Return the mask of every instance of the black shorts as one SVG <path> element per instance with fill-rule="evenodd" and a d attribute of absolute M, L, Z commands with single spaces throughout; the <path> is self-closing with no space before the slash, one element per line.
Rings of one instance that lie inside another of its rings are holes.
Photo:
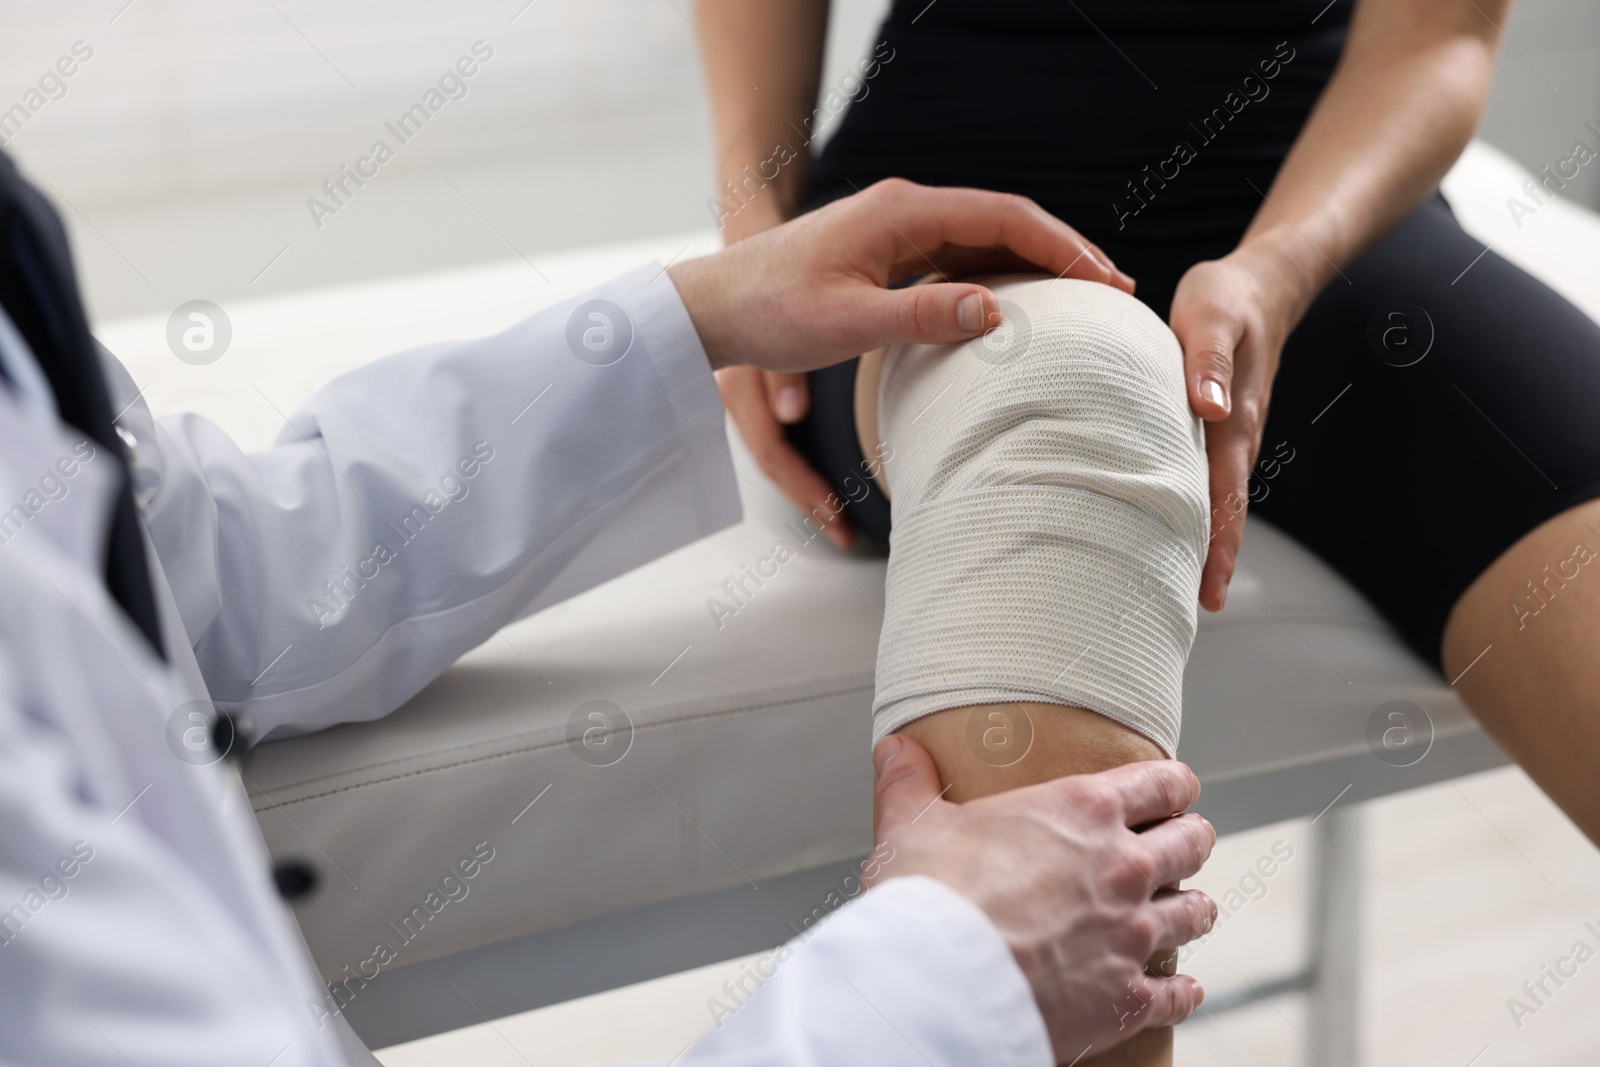
<path fill-rule="evenodd" d="M 1437 664 L 1447 615 L 1468 585 L 1517 540 L 1557 513 L 1600 495 L 1600 327 L 1566 300 L 1465 233 L 1441 197 L 1421 206 L 1327 286 L 1286 343 L 1250 494 L 1252 512 L 1267 518 L 1327 561 L 1372 602 L 1428 662 Z M 853 425 L 854 362 L 811 374 L 812 410 L 790 432 L 790 440 L 835 487 L 858 483 L 864 462 Z M 1111 254 L 1140 281 L 1140 292 L 1164 317 L 1175 280 L 1189 264 L 1224 253 L 1212 241 L 1188 247 L 1178 241 L 1146 256 Z M 887 545 L 891 511 L 876 491 L 845 504 L 846 514 L 869 536 Z"/>

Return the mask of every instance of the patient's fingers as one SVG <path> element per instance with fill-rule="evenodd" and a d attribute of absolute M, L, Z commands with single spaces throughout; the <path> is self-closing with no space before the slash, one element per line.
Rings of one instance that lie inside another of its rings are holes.
<path fill-rule="evenodd" d="M 1214 828 L 1198 814 L 1190 813 L 1154 824 L 1139 834 L 1139 845 L 1147 858 L 1146 874 L 1150 882 L 1159 885 L 1171 885 L 1195 874 L 1209 857 L 1216 840 Z"/>
<path fill-rule="evenodd" d="M 1115 268 L 1108 256 L 1076 231 L 1026 198 L 974 189 L 926 187 L 891 178 L 866 189 L 861 196 L 871 209 L 882 214 L 902 240 L 902 261 L 925 257 L 934 259 L 949 246 L 977 249 L 1007 250 L 1052 274 L 1108 283 L 1131 292 L 1132 280 Z"/>
<path fill-rule="evenodd" d="M 1093 775 L 1094 779 L 1115 791 L 1122 801 L 1126 826 L 1134 827 L 1184 811 L 1200 796 L 1200 783 L 1189 766 L 1174 760 L 1149 760 L 1125 764 Z"/>
<path fill-rule="evenodd" d="M 1157 951 L 1175 949 L 1206 934 L 1212 929 L 1218 914 L 1216 903 L 1206 894 L 1198 890 L 1161 890 L 1150 906 L 1156 918 L 1157 933 L 1154 946 Z"/>
<path fill-rule="evenodd" d="M 1259 431 L 1236 415 L 1225 422 L 1207 427 L 1207 447 L 1212 507 L 1211 536 L 1199 594 L 1201 605 L 1210 611 L 1220 611 L 1225 602 L 1228 585 L 1234 572 L 1249 501 L 1249 479 L 1259 445 Z"/>
<path fill-rule="evenodd" d="M 716 380 L 725 407 L 732 416 L 742 438 L 763 473 L 773 481 L 788 500 L 813 517 L 829 540 L 840 547 L 847 547 L 853 539 L 853 529 L 829 497 L 834 495 L 828 484 L 788 442 L 770 407 L 761 371 L 753 367 L 728 367 L 716 373 Z"/>
<path fill-rule="evenodd" d="M 806 375 L 777 372 L 763 372 L 763 378 L 770 409 L 780 423 L 790 424 L 800 421 L 806 414 L 809 408 L 809 393 Z"/>
<path fill-rule="evenodd" d="M 1220 422 L 1231 414 L 1235 356 L 1243 333 L 1242 325 L 1216 316 L 1206 317 L 1203 311 L 1175 320 L 1185 353 L 1187 387 L 1192 410 L 1207 422 Z"/>

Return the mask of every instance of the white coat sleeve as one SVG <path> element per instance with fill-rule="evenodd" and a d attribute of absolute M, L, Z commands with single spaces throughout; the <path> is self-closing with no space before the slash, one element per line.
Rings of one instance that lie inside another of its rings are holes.
<path fill-rule="evenodd" d="M 894 1064 L 959 1067 L 980 1063 L 997 1067 L 1047 1067 L 1054 1062 L 1047 1032 L 1025 977 L 993 924 L 976 905 L 936 879 L 915 875 L 886 881 L 755 966 L 760 989 L 729 990 L 728 1011 L 714 1004 L 717 1028 L 679 1061 L 684 1067 L 843 1067 Z"/>
<path fill-rule="evenodd" d="M 152 421 L 139 401 L 120 420 L 134 436 L 134 478 L 154 542 L 212 697 L 221 707 L 246 711 L 261 734 L 299 732 L 386 715 L 497 628 L 737 521 L 739 505 L 720 404 L 705 353 L 669 277 L 652 265 L 546 310 L 494 337 L 422 348 L 376 361 L 333 380 L 292 415 L 273 448 L 246 454 L 216 425 L 192 414 Z"/>

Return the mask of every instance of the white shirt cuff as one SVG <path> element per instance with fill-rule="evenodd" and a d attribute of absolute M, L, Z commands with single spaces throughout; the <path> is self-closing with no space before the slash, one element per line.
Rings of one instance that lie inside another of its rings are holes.
<path fill-rule="evenodd" d="M 927 876 L 909 876 L 887 880 L 868 892 L 855 907 L 859 918 L 878 926 L 899 945 L 901 941 L 913 946 L 907 957 L 908 967 L 927 976 L 927 985 L 915 1003 L 920 1014 L 946 1022 L 958 1020 L 986 1050 L 981 1062 L 1008 1065 L 1049 1065 L 1055 1063 L 1050 1041 L 1030 985 L 996 927 L 980 907 L 944 883 Z M 875 946 L 875 951 L 890 952 L 889 946 Z"/>
<path fill-rule="evenodd" d="M 620 276 L 613 284 L 626 293 L 629 311 L 636 314 L 634 322 L 657 369 L 666 398 L 723 456 L 730 455 L 725 435 L 724 410 L 708 358 L 685 305 L 664 267 L 654 263 Z"/>
<path fill-rule="evenodd" d="M 717 1028 L 682 1061 L 683 1067 L 874 1067 L 886 1063 L 925 1064 L 929 1067 L 968 1067 L 976 1063 L 1013 1067 L 1049 1067 L 1054 1061 L 1045 1027 L 1025 977 L 995 927 L 977 906 L 932 877 L 908 876 L 886 882 L 838 910 L 788 944 L 755 962 L 749 974 L 726 986 L 728 1000 L 714 998 L 710 1005 Z M 757 987 L 749 990 L 746 979 L 754 976 Z"/>

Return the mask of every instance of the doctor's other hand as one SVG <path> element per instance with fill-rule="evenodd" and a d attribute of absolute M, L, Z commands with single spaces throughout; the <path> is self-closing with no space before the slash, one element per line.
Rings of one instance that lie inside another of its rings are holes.
<path fill-rule="evenodd" d="M 810 512 L 830 495 L 830 487 L 784 439 L 782 425 L 802 418 L 809 404 L 802 373 L 850 359 L 882 345 L 901 342 L 954 343 L 976 336 L 999 322 L 996 298 L 985 286 L 951 281 L 894 291 L 888 288 L 913 276 L 1027 269 L 1105 283 L 1132 292 L 1134 280 L 1116 269 L 1103 251 L 1026 198 L 971 189 L 927 187 L 892 178 L 789 222 L 743 236 L 720 253 L 672 266 L 668 271 L 690 314 L 717 376 L 723 400 L 761 468 L 797 506 Z M 842 520 L 825 528 L 836 543 L 847 543 L 851 534 Z"/>
<path fill-rule="evenodd" d="M 898 179 L 888 179 L 792 221 L 742 240 L 715 254 L 671 266 L 668 271 L 687 308 L 714 369 L 743 363 L 773 371 L 805 372 L 841 362 L 883 345 L 903 342 L 945 344 L 968 340 L 1000 321 L 995 295 L 983 285 L 951 281 L 896 290 L 887 287 L 917 275 L 936 273 L 952 276 L 1025 269 L 1113 284 L 1130 291 L 1133 283 L 1077 232 L 1025 198 L 971 189 L 926 187 Z"/>
<path fill-rule="evenodd" d="M 1075 775 L 958 804 L 941 799 L 938 773 L 928 752 L 913 739 L 891 735 L 874 749 L 878 840 L 893 848 L 874 881 L 919 873 L 939 879 L 978 905 L 994 923 L 1029 981 L 1060 1063 L 1072 1062 L 1091 1048 L 1098 1054 L 1145 1029 L 1170 1026 L 1190 1015 L 1204 998 L 1200 984 L 1190 976 L 1149 974 L 1145 961 L 1206 934 L 1217 918 L 1216 904 L 1201 891 L 1164 889 L 1197 872 L 1215 844 L 1214 828 L 1196 813 L 1181 814 L 1199 795 L 1199 782 L 1186 765 L 1168 760 L 1133 763 L 1100 773 Z"/>

